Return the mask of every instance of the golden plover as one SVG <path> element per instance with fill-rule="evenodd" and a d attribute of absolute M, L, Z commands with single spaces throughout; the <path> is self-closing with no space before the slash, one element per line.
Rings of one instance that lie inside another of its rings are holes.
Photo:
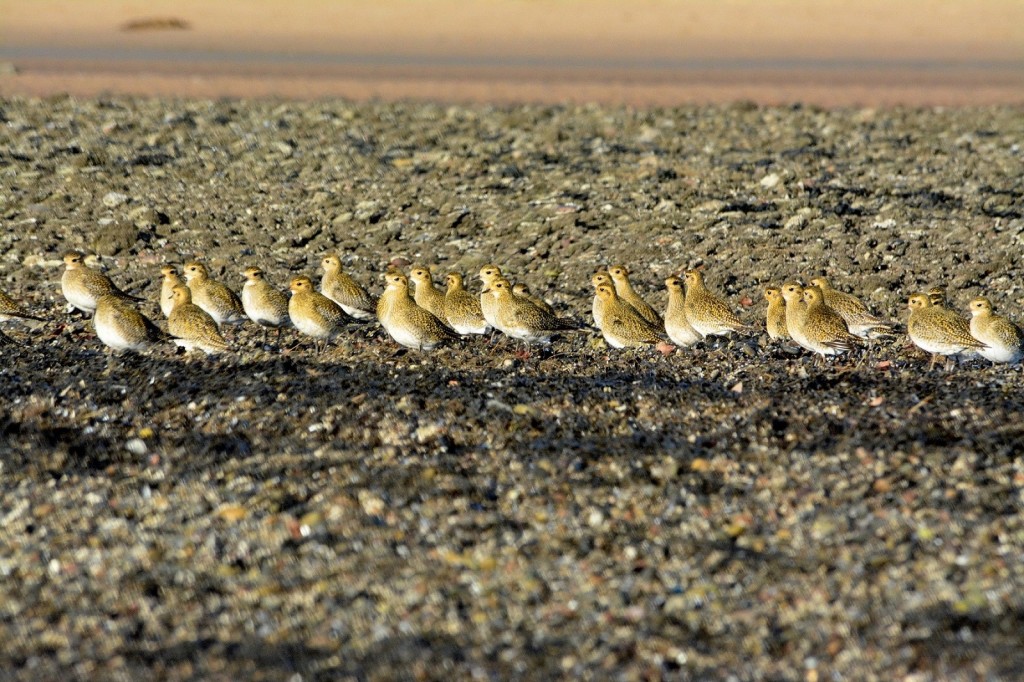
<path fill-rule="evenodd" d="M 971 335 L 968 322 L 955 312 L 945 307 L 933 305 L 929 295 L 925 293 L 918 293 L 909 297 L 908 304 L 910 312 L 907 328 L 908 335 L 913 343 L 927 352 L 933 353 L 929 369 L 934 366 L 938 356 L 956 355 L 967 350 L 983 350 L 989 347 Z"/>
<path fill-rule="evenodd" d="M 479 299 L 465 290 L 462 274 L 453 272 L 448 274 L 446 278 L 446 291 L 444 299 L 444 318 L 455 331 L 462 335 L 475 334 L 486 334 L 490 328 L 483 316 Z"/>
<path fill-rule="evenodd" d="M 685 309 L 685 293 L 683 280 L 675 276 L 666 277 L 665 283 L 668 293 L 668 302 L 664 317 L 664 328 L 670 340 L 679 346 L 690 346 L 700 341 L 702 337 L 692 326 L 687 319 Z"/>
<path fill-rule="evenodd" d="M 851 334 L 845 321 L 838 313 L 825 304 L 822 290 L 816 286 L 811 286 L 804 289 L 803 298 L 806 305 L 806 312 L 802 329 L 802 335 L 810 350 L 823 356 L 832 355 L 853 350 L 857 337 Z"/>
<path fill-rule="evenodd" d="M 690 270 L 685 273 L 686 287 L 684 309 L 687 319 L 691 325 L 702 337 L 711 336 L 726 336 L 733 332 L 747 333 L 748 329 L 723 300 L 713 294 L 706 288 L 702 272 L 695 270 Z"/>
<path fill-rule="evenodd" d="M 315 350 L 317 354 L 325 350 L 329 340 L 341 332 L 343 325 L 351 319 L 337 303 L 315 290 L 310 278 L 306 276 L 298 276 L 291 279 L 289 287 L 292 294 L 288 302 L 288 314 L 292 324 L 303 334 L 313 337 Z M 323 339 L 323 349 L 318 343 Z"/>
<path fill-rule="evenodd" d="M 515 296 L 509 281 L 503 278 L 499 278 L 491 282 L 489 289 L 490 294 L 495 300 L 495 327 L 510 337 L 522 340 L 528 343 L 550 344 L 552 336 L 562 331 L 572 331 L 577 329 L 575 325 L 546 312 L 527 299 Z"/>
<path fill-rule="evenodd" d="M 78 252 L 69 252 L 63 258 L 65 269 L 62 275 L 61 282 L 62 292 L 69 305 L 68 312 L 76 309 L 91 315 L 95 310 L 97 298 L 105 294 L 111 294 L 128 301 L 142 301 L 143 299 L 130 295 L 117 288 L 107 276 L 86 266 L 84 262 L 84 255 Z"/>
<path fill-rule="evenodd" d="M 384 292 L 378 300 L 377 309 L 378 320 L 391 337 L 401 345 L 418 350 L 432 350 L 443 342 L 455 339 L 459 336 L 439 318 L 417 304 L 409 294 L 408 279 L 404 274 L 396 271 L 388 271 L 384 276 L 386 287 Z"/>
<path fill-rule="evenodd" d="M 781 293 L 785 303 L 785 326 L 790 338 L 798 345 L 807 350 L 814 350 L 803 334 L 803 330 L 807 314 L 807 304 L 804 300 L 804 288 L 796 282 L 787 282 L 782 285 Z"/>
<path fill-rule="evenodd" d="M 774 286 L 767 286 L 764 292 L 764 296 L 767 302 L 766 319 L 767 333 L 772 340 L 785 341 L 790 339 L 790 335 L 787 329 L 786 320 L 786 307 L 785 300 L 782 295 L 782 288 Z"/>
<path fill-rule="evenodd" d="M 498 266 L 491 264 L 482 266 L 478 273 L 478 277 L 482 283 L 482 287 L 480 296 L 481 308 L 484 318 L 492 328 L 497 328 L 495 324 L 495 315 L 497 307 L 497 301 L 490 291 L 490 287 L 493 282 L 502 276 L 502 271 Z"/>
<path fill-rule="evenodd" d="M 926 293 L 933 306 L 943 307 L 947 307 L 947 288 L 943 285 L 938 285 L 930 288 Z"/>
<path fill-rule="evenodd" d="M 205 265 L 199 262 L 193 261 L 185 264 L 184 269 L 184 275 L 188 287 L 191 291 L 193 304 L 205 310 L 218 325 L 242 322 L 247 318 L 244 308 L 238 297 L 232 290 L 222 283 L 211 278 Z"/>
<path fill-rule="evenodd" d="M 262 269 L 255 266 L 249 266 L 241 273 L 246 279 L 241 292 L 241 302 L 248 317 L 263 328 L 265 343 L 268 328 L 277 328 L 277 342 L 280 343 L 282 329 L 290 324 L 289 309 L 289 297 L 268 282 Z"/>
<path fill-rule="evenodd" d="M 348 315 L 357 320 L 373 320 L 376 315 L 376 299 L 371 295 L 354 279 L 343 271 L 340 258 L 335 255 L 328 255 L 322 259 L 321 264 L 324 274 L 321 280 L 320 292 L 338 304 Z"/>
<path fill-rule="evenodd" d="M 892 325 L 872 314 L 860 300 L 851 295 L 833 288 L 825 277 L 818 277 L 811 280 L 811 284 L 821 290 L 825 305 L 835 311 L 846 323 L 850 333 L 864 339 L 890 335 L 892 331 Z"/>
<path fill-rule="evenodd" d="M 206 311 L 192 303 L 191 290 L 186 286 L 178 285 L 173 290 L 175 304 L 167 320 L 168 330 L 177 345 L 189 350 L 200 349 L 209 354 L 213 354 L 228 350 L 228 344 L 219 331 L 218 325 Z"/>
<path fill-rule="evenodd" d="M 632 306 L 618 296 L 613 286 L 602 283 L 596 289 L 596 295 L 604 301 L 604 312 L 601 332 L 608 345 L 615 348 L 637 347 L 662 343 L 660 328 L 646 319 Z"/>
<path fill-rule="evenodd" d="M 160 270 L 162 275 L 160 299 L 160 308 L 164 316 L 168 317 L 174 306 L 174 299 L 173 288 L 176 286 L 187 286 L 185 282 L 178 274 L 176 268 L 170 265 L 164 265 Z"/>
<path fill-rule="evenodd" d="M 436 288 L 428 268 L 421 266 L 414 266 L 410 271 L 408 278 L 414 285 L 414 293 L 413 297 L 416 304 L 429 312 L 440 320 L 445 322 L 445 313 L 444 309 L 445 293 Z"/>
<path fill-rule="evenodd" d="M 528 300 L 545 312 L 552 315 L 556 315 L 554 308 L 542 298 L 533 294 L 527 284 L 522 282 L 518 282 L 513 285 L 512 290 L 515 295 Z"/>
<path fill-rule="evenodd" d="M 615 287 L 610 275 L 607 271 L 601 270 L 592 275 L 591 282 L 595 290 L 595 294 L 593 299 L 592 314 L 595 324 L 599 329 L 603 323 L 604 305 L 604 300 L 596 294 L 596 289 L 602 285 L 610 285 Z"/>
<path fill-rule="evenodd" d="M 45 321 L 43 318 L 30 314 L 12 298 L 4 292 L 0 290 L 0 322 L 6 322 L 12 320 L 20 320 Z"/>
<path fill-rule="evenodd" d="M 104 294 L 97 299 L 93 320 L 97 336 L 107 346 L 115 350 L 141 350 L 151 343 L 168 339 L 168 335 L 160 329 L 149 319 L 136 309 L 134 305 L 120 297 L 112 294 Z"/>
<path fill-rule="evenodd" d="M 663 327 L 663 321 L 660 315 L 640 296 L 635 291 L 630 281 L 627 268 L 623 265 L 614 265 L 607 270 L 611 278 L 618 298 L 634 308 L 640 316 L 657 327 Z"/>
<path fill-rule="evenodd" d="M 991 302 L 987 298 L 977 297 L 970 302 L 969 307 L 972 317 L 970 321 L 970 332 L 973 337 L 989 347 L 978 350 L 978 354 L 994 363 L 1016 363 L 1024 357 L 1024 332 L 1014 323 L 1007 318 L 994 313 Z"/>

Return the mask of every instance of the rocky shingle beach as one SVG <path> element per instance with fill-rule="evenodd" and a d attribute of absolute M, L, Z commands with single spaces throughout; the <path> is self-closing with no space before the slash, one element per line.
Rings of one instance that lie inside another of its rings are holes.
<path fill-rule="evenodd" d="M 214 357 L 180 354 L 168 343 L 141 354 L 107 352 L 86 317 L 66 314 L 59 287 L 64 252 L 79 249 L 159 321 L 160 266 L 198 259 L 239 292 L 244 267 L 255 264 L 281 289 L 297 274 L 319 279 L 321 258 L 338 252 L 347 272 L 379 295 L 388 266 L 428 265 L 439 283 L 450 270 L 469 276 L 492 261 L 572 320 L 589 321 L 595 268 L 624 262 L 638 291 L 663 310 L 665 277 L 696 266 L 746 323 L 763 328 L 765 286 L 822 275 L 865 300 L 876 314 L 905 325 L 907 296 L 941 283 L 957 311 L 980 294 L 1013 320 L 1024 314 L 1021 253 L 1024 242 L 1024 121 L 1018 108 L 820 110 L 810 107 L 441 106 L 433 104 L 55 97 L 0 100 L 0 287 L 46 323 L 2 325 L 18 345 L 0 348 L 0 670 L 16 679 L 534 679 L 560 677 L 640 679 L 1008 679 L 1024 666 L 1024 475 L 1021 370 L 977 359 L 934 371 L 903 335 L 871 343 L 852 358 L 818 363 L 757 337 L 706 342 L 675 353 L 609 350 L 596 332 L 565 335 L 545 351 L 475 337 L 428 353 L 401 349 L 372 324 L 352 324 L 323 355 L 289 331 L 279 349 L 253 324 L 225 329 L 234 350 Z"/>

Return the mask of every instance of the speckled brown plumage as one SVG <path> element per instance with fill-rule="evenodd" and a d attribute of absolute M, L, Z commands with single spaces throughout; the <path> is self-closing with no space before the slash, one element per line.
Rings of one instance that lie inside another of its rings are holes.
<path fill-rule="evenodd" d="M 109 277 L 85 265 L 83 253 L 75 252 L 69 252 L 63 258 L 65 269 L 62 275 L 61 284 L 62 292 L 69 305 L 69 310 L 76 309 L 91 315 L 95 310 L 97 300 L 101 295 L 110 294 L 128 301 L 139 301 L 143 299 L 127 294 L 114 285 Z"/>
<path fill-rule="evenodd" d="M 469 293 L 465 288 L 461 274 L 452 272 L 446 276 L 446 291 L 444 299 L 444 315 L 447 322 L 456 332 L 463 335 L 474 334 L 486 334 L 490 328 L 483 316 L 479 298 Z"/>
<path fill-rule="evenodd" d="M 591 282 L 595 290 L 592 306 L 592 315 L 596 326 L 600 328 L 603 323 L 604 307 L 604 301 L 601 297 L 597 295 L 596 290 L 599 286 L 607 284 L 607 285 L 614 286 L 612 279 L 607 271 L 601 270 L 592 275 Z"/>
<path fill-rule="evenodd" d="M 804 289 L 799 283 L 790 281 L 783 284 L 781 288 L 781 293 L 785 303 L 785 319 L 787 332 L 792 340 L 801 347 L 808 350 L 813 350 L 803 334 L 803 329 L 807 312 L 807 305 L 803 298 Z"/>
<path fill-rule="evenodd" d="M 199 349 L 211 354 L 227 351 L 229 346 L 221 334 L 215 321 L 206 311 L 192 303 L 191 291 L 188 287 L 179 285 L 173 288 L 174 306 L 167 321 L 169 334 L 174 338 L 176 344 L 189 350 Z"/>
<path fill-rule="evenodd" d="M 242 288 L 241 297 L 242 304 L 247 316 L 254 322 L 264 328 L 264 340 L 266 340 L 266 332 L 269 327 L 277 329 L 279 342 L 282 328 L 291 325 L 289 313 L 289 297 L 268 282 L 262 269 L 255 266 L 249 266 L 242 273 L 246 280 Z"/>
<path fill-rule="evenodd" d="M 824 304 L 836 312 L 846 323 L 850 333 L 861 338 L 875 338 L 892 334 L 892 325 L 872 314 L 860 300 L 851 295 L 832 288 L 828 280 L 822 276 L 811 280 L 812 285 L 818 287 L 822 293 Z"/>
<path fill-rule="evenodd" d="M 114 294 L 105 294 L 97 299 L 96 309 L 93 316 L 93 323 L 98 338 L 106 345 L 115 350 L 141 350 L 154 342 L 169 339 L 168 335 L 160 329 L 130 302 Z"/>
<path fill-rule="evenodd" d="M 490 287 L 492 283 L 503 276 L 501 270 L 498 266 L 491 264 L 486 264 L 479 269 L 477 278 L 481 280 L 482 286 L 480 297 L 481 309 L 484 318 L 490 326 L 497 328 L 495 321 L 495 317 L 497 309 L 497 301 L 490 291 Z"/>
<path fill-rule="evenodd" d="M 612 285 L 603 284 L 596 287 L 596 295 L 604 301 L 604 309 L 603 322 L 600 328 L 605 341 L 613 348 L 637 347 L 647 345 L 655 345 L 661 342 L 660 329 L 640 315 L 636 309 L 618 296 Z"/>
<path fill-rule="evenodd" d="M 991 302 L 986 297 L 977 297 L 970 302 L 969 309 L 972 315 L 969 326 L 972 337 L 985 344 L 988 348 L 978 349 L 978 354 L 994 363 L 1017 363 L 1024 357 L 1024 334 L 1020 327 L 1005 317 L 994 313 Z"/>
<path fill-rule="evenodd" d="M 44 321 L 44 318 L 29 313 L 11 297 L 3 291 L 0 291 L 0 322 L 4 322 L 14 320 L 21 320 Z"/>
<path fill-rule="evenodd" d="M 640 316 L 660 329 L 664 327 L 663 320 L 660 314 L 651 306 L 635 291 L 629 278 L 628 269 L 623 265 L 615 265 L 609 268 L 608 273 L 611 278 L 618 298 L 635 309 Z"/>
<path fill-rule="evenodd" d="M 299 332 L 314 339 L 315 352 L 318 354 L 325 349 L 329 340 L 339 334 L 351 319 L 337 303 L 315 290 L 311 279 L 306 276 L 297 276 L 290 280 L 289 287 L 291 294 L 288 304 L 288 317 Z"/>
<path fill-rule="evenodd" d="M 495 319 L 495 327 L 507 335 L 531 343 L 547 344 L 559 331 L 568 331 L 576 329 L 575 325 L 548 313 L 527 299 L 515 296 L 510 283 L 504 277 L 492 281 L 489 289 L 496 302 Z"/>
<path fill-rule="evenodd" d="M 382 326 L 395 341 L 404 346 L 419 350 L 432 350 L 443 343 L 457 339 L 458 335 L 440 319 L 425 309 L 417 305 L 409 293 L 407 276 L 399 272 L 391 271 L 384 275 L 386 286 L 385 291 L 378 300 L 377 315 Z"/>
<path fill-rule="evenodd" d="M 196 261 L 188 262 L 183 268 L 184 276 L 191 293 L 193 304 L 205 310 L 218 325 L 229 323 L 238 323 L 248 319 L 239 297 L 226 285 L 210 277 L 209 272 L 204 264 Z"/>
<path fill-rule="evenodd" d="M 353 278 L 343 271 L 340 257 L 333 255 L 328 255 L 322 259 L 321 263 L 324 273 L 320 285 L 320 293 L 332 300 L 340 306 L 347 315 L 358 320 L 373 320 L 376 316 L 376 299 L 361 285 Z"/>
<path fill-rule="evenodd" d="M 931 368 L 939 356 L 955 355 L 970 349 L 980 350 L 988 347 L 971 335 L 969 323 L 954 311 L 933 304 L 929 295 L 925 293 L 918 293 L 909 297 L 908 304 L 910 311 L 907 327 L 908 335 L 915 345 L 932 354 Z"/>
<path fill-rule="evenodd" d="M 803 297 L 807 307 L 801 334 L 807 344 L 808 349 L 823 356 L 832 355 L 853 350 L 857 337 L 851 334 L 845 321 L 838 313 L 825 304 L 822 290 L 816 286 L 804 288 Z"/>
<path fill-rule="evenodd" d="M 174 295 L 173 290 L 175 286 L 187 286 L 186 282 L 177 272 L 176 267 L 169 265 L 163 265 L 160 270 L 162 275 L 160 296 L 159 303 L 161 311 L 165 318 L 169 317 L 170 313 L 174 306 Z"/>
<path fill-rule="evenodd" d="M 686 287 L 684 309 L 687 319 L 695 330 L 703 337 L 714 335 L 722 336 L 737 332 L 747 332 L 747 328 L 723 300 L 711 293 L 706 287 L 702 273 L 696 270 L 690 270 L 685 273 Z"/>
<path fill-rule="evenodd" d="M 664 328 L 670 340 L 680 346 L 690 346 L 702 340 L 702 335 L 693 328 L 686 316 L 685 307 L 685 292 L 683 280 L 675 276 L 666 277 L 665 283 L 668 293 L 668 301 L 664 317 Z"/>
<path fill-rule="evenodd" d="M 418 306 L 426 310 L 440 320 L 445 321 L 445 294 L 435 287 L 429 268 L 421 266 L 414 266 L 410 271 L 408 278 L 414 285 L 413 299 Z"/>
<path fill-rule="evenodd" d="M 786 302 L 782 295 L 782 288 L 774 286 L 767 286 L 764 292 L 764 297 L 767 301 L 766 318 L 766 327 L 768 335 L 772 340 L 785 341 L 791 339 L 786 323 Z"/>

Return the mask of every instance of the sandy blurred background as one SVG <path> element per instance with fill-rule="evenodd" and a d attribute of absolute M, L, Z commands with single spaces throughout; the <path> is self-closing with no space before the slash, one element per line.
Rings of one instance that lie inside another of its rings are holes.
<path fill-rule="evenodd" d="M 424 99 L 458 101 L 596 102 L 663 105 L 750 100 L 761 103 L 803 102 L 829 106 L 911 104 L 950 105 L 1024 103 L 1024 4 L 1018 0 L 859 0 L 771 0 L 377 0 L 358 2 L 319 0 L 0 0 L 0 95 L 131 93 L 165 96 Z"/>

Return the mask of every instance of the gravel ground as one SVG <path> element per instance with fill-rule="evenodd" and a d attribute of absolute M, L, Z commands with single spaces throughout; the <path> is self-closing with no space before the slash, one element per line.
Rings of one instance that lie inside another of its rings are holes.
<path fill-rule="evenodd" d="M 594 333 L 571 335 L 543 353 L 477 339 L 428 354 L 400 350 L 371 325 L 357 327 L 322 357 L 289 335 L 285 350 L 260 346 L 261 332 L 248 325 L 229 332 L 238 351 L 214 359 L 177 355 L 172 347 L 112 356 L 97 342 L 89 321 L 64 314 L 58 286 L 64 250 L 87 250 L 125 289 L 147 297 L 146 311 L 158 319 L 159 265 L 198 257 L 238 289 L 243 265 L 260 264 L 275 282 L 315 270 L 325 252 L 339 251 L 350 272 L 377 290 L 386 265 L 420 263 L 470 273 L 491 260 L 550 300 L 562 314 L 588 319 L 593 268 L 615 261 L 630 264 L 637 287 L 663 306 L 665 276 L 696 264 L 749 322 L 761 319 L 764 284 L 825 273 L 883 314 L 903 321 L 908 294 L 943 282 L 958 308 L 982 291 L 1011 318 L 1021 312 L 1024 232 L 1024 118 L 1020 109 L 880 110 L 733 107 L 636 110 L 598 107 L 448 107 L 436 105 L 54 98 L 0 101 L 0 287 L 51 319 L 46 325 L 3 327 L 23 344 L 5 348 L 0 377 L 0 671 L 21 679 L 306 679 L 479 678 L 1002 679 L 1024 670 L 1024 475 L 1021 370 L 976 361 L 934 372 L 903 337 L 869 347 L 858 360 L 819 365 L 758 339 L 708 344 L 665 357 L 655 352 L 610 352 Z"/>

